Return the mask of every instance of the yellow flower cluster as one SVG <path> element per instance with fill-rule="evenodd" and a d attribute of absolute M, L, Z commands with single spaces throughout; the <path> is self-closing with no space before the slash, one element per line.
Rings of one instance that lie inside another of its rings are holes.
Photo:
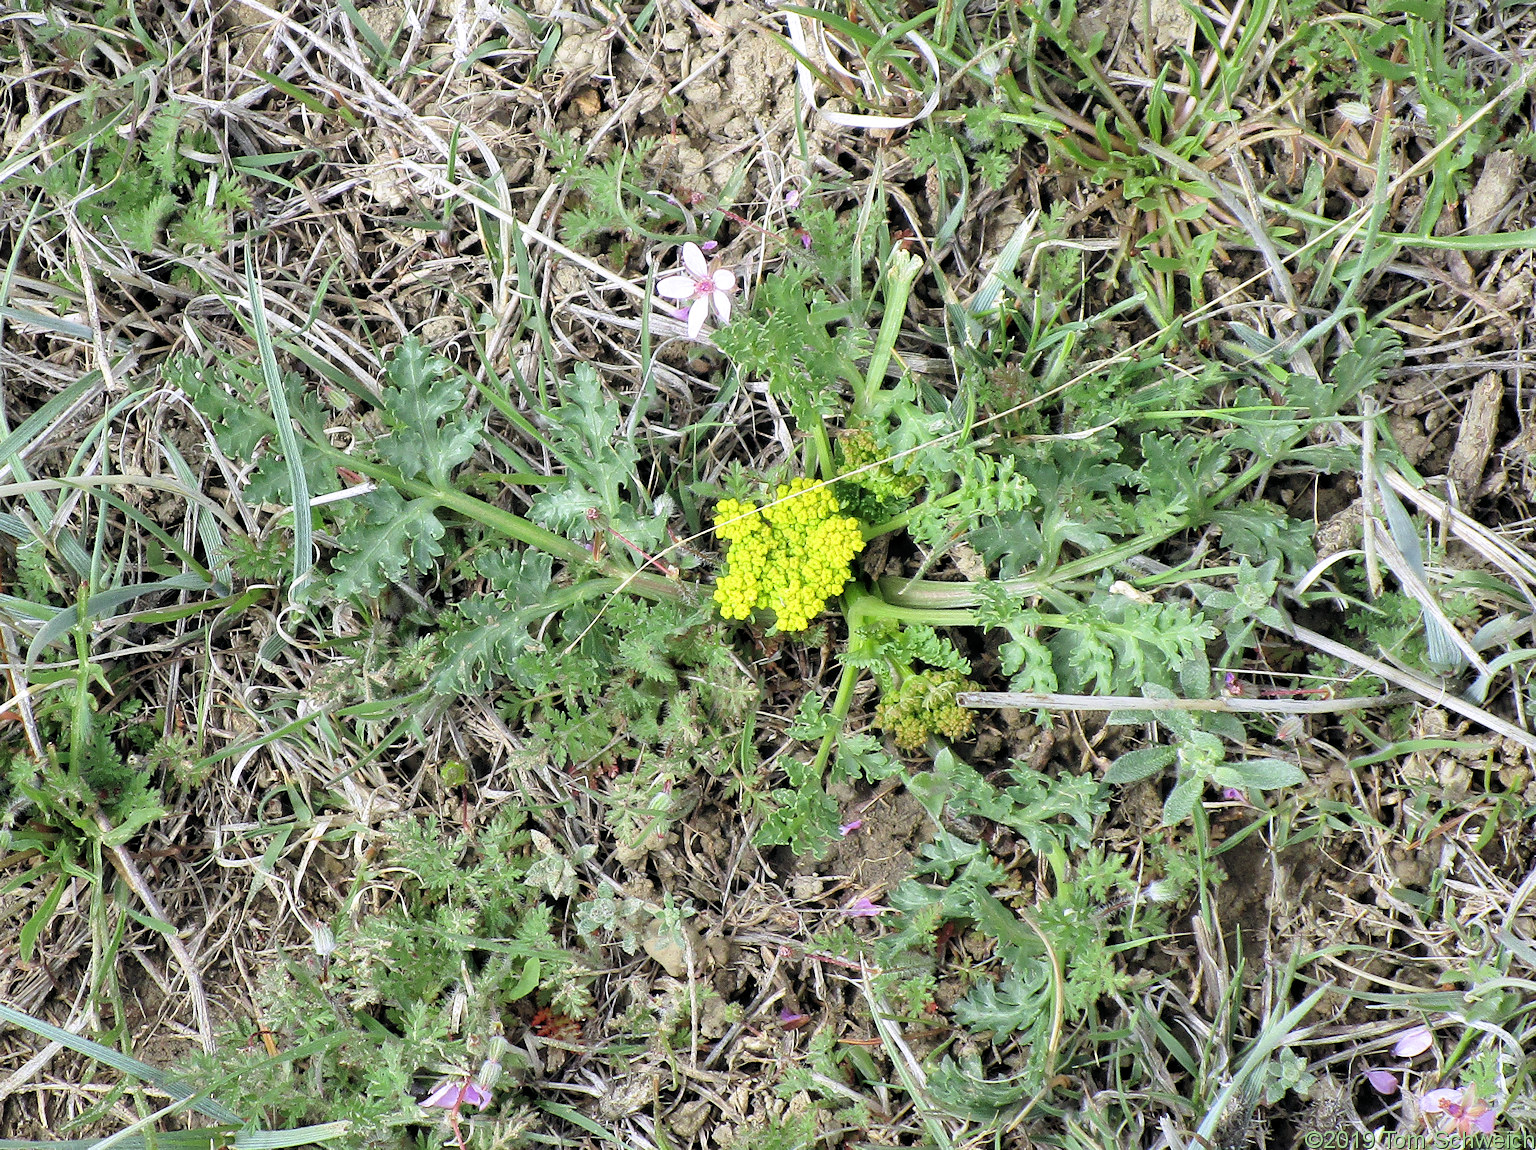
<path fill-rule="evenodd" d="M 840 506 L 829 486 L 799 477 L 786 485 L 778 485 L 772 502 L 760 511 L 755 503 L 728 499 L 718 502 L 715 513 L 716 535 L 729 543 L 727 570 L 717 581 L 714 597 L 726 619 L 746 619 L 755 608 L 773 611 L 780 632 L 804 631 L 829 597 L 840 592 L 849 576 L 851 561 L 864 545 L 857 519 L 839 514 Z"/>

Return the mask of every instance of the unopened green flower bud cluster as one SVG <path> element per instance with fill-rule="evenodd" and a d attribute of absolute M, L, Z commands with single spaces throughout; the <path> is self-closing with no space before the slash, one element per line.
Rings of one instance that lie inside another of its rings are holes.
<path fill-rule="evenodd" d="M 955 698 L 958 692 L 978 690 L 977 685 L 954 670 L 925 670 L 908 675 L 895 691 L 887 693 L 878 706 L 875 719 L 876 725 L 890 733 L 901 750 L 914 751 L 922 748 L 930 735 L 941 735 L 952 741 L 968 738 L 974 732 L 974 713 L 956 703 Z"/>
<path fill-rule="evenodd" d="M 885 451 L 868 430 L 856 430 L 845 435 L 841 442 L 844 476 L 845 480 L 865 489 L 878 498 L 896 501 L 908 499 L 922 484 L 922 478 L 912 475 L 898 475 L 893 469 Z"/>
<path fill-rule="evenodd" d="M 725 619 L 746 619 L 754 609 L 773 611 L 780 632 L 804 631 L 829 597 L 840 593 L 850 574 L 851 559 L 865 546 L 857 519 L 839 513 L 841 508 L 829 486 L 804 478 L 777 487 L 772 501 L 762 508 L 749 501 L 722 499 L 715 508 L 715 532 L 728 545 L 725 573 L 717 580 L 714 597 Z"/>

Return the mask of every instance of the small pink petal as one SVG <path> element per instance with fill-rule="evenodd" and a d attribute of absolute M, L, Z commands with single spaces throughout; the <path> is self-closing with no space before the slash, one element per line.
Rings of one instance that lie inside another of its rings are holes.
<path fill-rule="evenodd" d="M 805 250 L 811 250 L 813 243 L 812 237 L 808 232 L 802 231 L 800 234 L 800 240 Z"/>
<path fill-rule="evenodd" d="M 1471 1123 L 1474 1128 L 1483 1134 L 1493 1134 L 1496 1115 L 1495 1109 L 1489 1108 L 1473 1116 Z"/>
<path fill-rule="evenodd" d="M 787 1029 L 795 1029 L 805 1024 L 809 1019 L 808 1015 L 795 1012 L 787 1008 L 781 1008 L 779 1015 L 780 1025 Z"/>
<path fill-rule="evenodd" d="M 1433 1034 L 1429 1027 L 1420 1024 L 1402 1033 L 1393 1047 L 1394 1055 L 1405 1058 L 1413 1058 L 1423 1053 L 1433 1045 Z"/>
<path fill-rule="evenodd" d="M 718 248 L 719 245 L 717 241 L 709 240 L 700 245 L 703 252 L 711 252 Z"/>
<path fill-rule="evenodd" d="M 667 299 L 678 300 L 690 298 L 695 294 L 697 286 L 696 281 L 691 277 L 679 274 L 667 277 L 656 284 L 657 293 Z"/>
<path fill-rule="evenodd" d="M 491 1097 L 489 1091 L 470 1080 L 445 1080 L 437 1084 L 434 1088 L 420 1104 L 425 1107 L 435 1107 L 447 1110 L 467 1104 L 482 1109 L 489 1104 Z"/>
<path fill-rule="evenodd" d="M 841 837 L 846 837 L 851 833 L 858 830 L 862 827 L 862 819 L 855 819 L 839 827 L 839 833 Z"/>
<path fill-rule="evenodd" d="M 1365 1076 L 1370 1085 L 1379 1093 L 1383 1095 L 1391 1095 L 1396 1093 L 1399 1084 L 1396 1075 L 1388 1071 L 1382 1070 L 1373 1070 L 1367 1072 Z"/>
<path fill-rule="evenodd" d="M 729 322 L 732 308 L 731 296 L 718 290 L 711 293 L 715 311 L 721 323 Z"/>
<path fill-rule="evenodd" d="M 684 244 L 682 250 L 682 262 L 687 271 L 693 275 L 695 279 L 702 280 L 709 278 L 709 271 L 706 259 L 698 245 L 690 241 Z"/>
<path fill-rule="evenodd" d="M 868 897 L 863 897 L 843 909 L 842 913 L 848 917 L 877 917 L 887 912 L 891 909 L 874 904 Z"/>
<path fill-rule="evenodd" d="M 1440 1088 L 1423 1094 L 1419 1100 L 1420 1110 L 1426 1114 L 1449 1113 L 1447 1106 L 1454 1107 L 1459 1112 L 1463 1095 L 1463 1090 L 1451 1088 Z"/>
<path fill-rule="evenodd" d="M 687 323 L 687 333 L 690 339 L 697 339 L 701 331 L 710 306 L 708 296 L 699 296 L 689 308 Z"/>
<path fill-rule="evenodd" d="M 799 206 L 801 199 L 801 192 L 797 189 L 790 189 L 785 196 L 785 205 L 787 209 L 793 210 Z"/>
<path fill-rule="evenodd" d="M 712 278 L 714 291 L 727 293 L 734 292 L 736 281 L 734 273 L 726 269 L 719 269 L 714 272 Z"/>
<path fill-rule="evenodd" d="M 1241 788 L 1230 787 L 1223 790 L 1223 798 L 1228 801 L 1239 802 L 1246 802 L 1246 793 Z"/>

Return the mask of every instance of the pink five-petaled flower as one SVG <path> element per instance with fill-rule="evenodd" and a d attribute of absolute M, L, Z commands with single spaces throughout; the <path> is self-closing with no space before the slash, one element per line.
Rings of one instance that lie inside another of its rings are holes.
<path fill-rule="evenodd" d="M 847 917 L 877 917 L 889 911 L 890 907 L 883 907 L 874 903 L 867 897 L 862 897 L 843 909 L 842 913 Z"/>
<path fill-rule="evenodd" d="M 470 1079 L 444 1079 L 437 1084 L 421 1103 L 422 1107 L 435 1107 L 447 1110 L 452 1110 L 466 1104 L 482 1110 L 491 1102 L 490 1092 Z"/>
<path fill-rule="evenodd" d="M 677 301 L 692 301 L 687 308 L 687 332 L 690 339 L 697 339 L 712 303 L 717 317 L 722 323 L 729 321 L 735 284 L 735 274 L 725 269 L 711 270 L 699 245 L 690 241 L 683 244 L 682 253 L 683 271 L 661 280 L 656 286 L 657 293 L 667 299 Z"/>
<path fill-rule="evenodd" d="M 1433 1034 L 1428 1026 L 1419 1025 L 1402 1032 L 1393 1047 L 1393 1054 L 1399 1057 L 1412 1058 L 1422 1054 L 1433 1045 Z"/>
<path fill-rule="evenodd" d="M 1476 1097 L 1475 1088 L 1468 1087 L 1463 1089 L 1443 1088 L 1430 1091 L 1419 1098 L 1419 1105 L 1423 1115 L 1441 1115 L 1440 1129 L 1444 1132 L 1468 1135 L 1477 1132 L 1492 1135 L 1498 1110 Z"/>

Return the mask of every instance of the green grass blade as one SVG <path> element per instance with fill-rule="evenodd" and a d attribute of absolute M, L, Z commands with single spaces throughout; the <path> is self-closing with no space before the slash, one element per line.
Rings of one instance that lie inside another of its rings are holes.
<path fill-rule="evenodd" d="M 563 1104 L 547 1100 L 538 1100 L 535 1104 L 541 1109 L 617 1146 L 624 1147 L 628 1144 L 612 1132 L 573 1108 Z"/>
<path fill-rule="evenodd" d="M 22 1028 L 51 1042 L 55 1042 L 133 1077 L 144 1081 L 173 1099 L 186 1100 L 194 1098 L 196 1092 L 151 1065 L 96 1042 L 58 1027 L 4 1004 L 0 1002 L 0 1020 Z M 201 1099 L 191 1103 L 193 1109 L 218 1122 L 240 1125 L 244 1122 L 239 1115 L 212 1099 Z M 100 1139 L 80 1144 L 94 1146 Z M 44 1143 L 49 1146 L 66 1145 L 61 1143 Z M 0 1142 L 0 1150 L 8 1144 Z M 29 1147 L 33 1143 L 21 1143 Z"/>
<path fill-rule="evenodd" d="M 207 590 L 210 585 L 209 580 L 192 574 L 183 574 L 159 581 L 113 588 L 90 596 L 84 619 L 96 619 L 106 616 L 122 605 L 144 596 L 164 591 Z M 27 661 L 29 666 L 35 664 L 40 653 L 49 645 L 61 639 L 83 619 L 77 605 L 59 611 L 41 627 L 33 639 L 28 651 Z"/>
<path fill-rule="evenodd" d="M 112 1150 L 220 1150 L 227 1147 L 236 1150 L 285 1150 L 332 1140 L 349 1133 L 349 1123 L 339 1121 L 284 1130 L 233 1133 L 222 1127 L 197 1130 L 154 1133 L 149 1144 L 143 1135 L 132 1135 L 112 1143 Z M 0 1150 L 93 1150 L 106 1140 L 96 1139 L 51 1140 L 0 1139 Z"/>
<path fill-rule="evenodd" d="M 93 334 L 91 329 L 85 325 L 77 323 L 32 310 L 5 305 L 0 307 L 0 316 L 11 320 L 75 339 L 90 339 Z"/>
<path fill-rule="evenodd" d="M 305 587 L 312 575 L 314 562 L 310 497 L 301 451 L 291 416 L 267 321 L 258 272 L 247 254 L 247 287 L 252 313 L 252 319 L 263 375 L 272 409 L 276 432 L 287 467 L 293 500 L 293 517 L 295 544 L 293 562 L 293 584 L 289 598 L 296 601 L 302 598 Z"/>

